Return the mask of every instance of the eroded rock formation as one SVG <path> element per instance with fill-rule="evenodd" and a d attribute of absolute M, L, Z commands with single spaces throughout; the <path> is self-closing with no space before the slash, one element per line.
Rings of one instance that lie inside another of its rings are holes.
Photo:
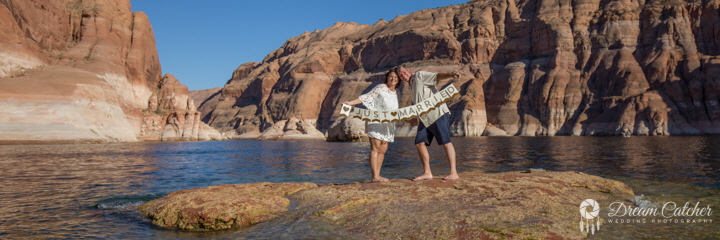
<path fill-rule="evenodd" d="M 189 97 L 187 87 L 179 82 L 172 74 L 166 74 L 161 81 L 158 87 L 157 93 L 153 93 L 149 98 L 148 103 L 148 108 L 143 111 L 143 121 L 138 139 L 145 140 L 180 141 L 213 140 L 219 140 L 226 139 L 219 132 L 201 121 L 202 113 L 197 110 L 194 99 Z"/>
<path fill-rule="evenodd" d="M 324 134 L 316 129 L 314 121 L 307 119 L 299 119 L 292 117 L 288 120 L 277 121 L 273 126 L 264 131 L 261 135 L 256 138 L 259 140 L 288 140 L 311 139 L 320 139 L 325 140 Z"/>
<path fill-rule="evenodd" d="M 207 121 L 212 111 L 217 105 L 220 94 L 221 89 L 223 88 L 218 87 L 214 88 L 192 91 L 189 92 L 189 97 L 192 98 L 198 107 L 198 111 L 202 112 L 202 117 L 203 121 Z"/>
<path fill-rule="evenodd" d="M 338 108 L 341 103 L 356 97 L 372 85 L 381 82 L 382 73 L 391 67 L 406 63 L 416 70 L 457 71 L 464 76 L 452 82 L 461 89 L 461 95 L 451 102 L 453 134 L 460 136 L 501 135 L 537 136 L 572 135 L 659 135 L 712 134 L 720 132 L 720 106 L 718 102 L 718 75 L 720 68 L 720 1 L 634 0 L 539 1 L 535 0 L 509 1 L 476 0 L 460 5 L 425 10 L 368 25 L 340 22 L 326 29 L 291 38 L 279 49 L 271 53 L 260 63 L 247 63 L 240 66 L 221 92 L 218 103 L 208 120 L 209 125 L 234 134 L 259 133 L 272 127 L 277 122 L 294 118 L 317 120 L 317 128 L 325 133 L 339 122 Z M 336 139 L 356 139 L 351 136 Z"/>

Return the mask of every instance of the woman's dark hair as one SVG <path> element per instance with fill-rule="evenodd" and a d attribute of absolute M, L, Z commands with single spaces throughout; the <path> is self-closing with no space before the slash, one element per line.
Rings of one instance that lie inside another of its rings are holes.
<path fill-rule="evenodd" d="M 385 74 L 385 76 L 384 83 L 387 84 L 388 82 L 389 75 L 392 73 L 395 73 L 398 78 L 398 83 L 396 83 L 395 88 L 399 87 L 400 83 L 399 78 L 399 67 L 395 67 L 391 69 Z"/>

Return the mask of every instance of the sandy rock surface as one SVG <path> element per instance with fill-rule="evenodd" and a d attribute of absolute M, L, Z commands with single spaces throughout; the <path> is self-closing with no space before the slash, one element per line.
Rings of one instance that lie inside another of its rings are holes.
<path fill-rule="evenodd" d="M 495 239 L 500 238 L 521 239 L 584 238 L 588 234 L 578 230 L 579 204 L 586 199 L 593 199 L 603 203 L 627 200 L 634 196 L 633 190 L 621 182 L 576 172 L 552 172 L 541 171 L 532 173 L 516 172 L 494 173 L 472 172 L 461 173 L 461 180 L 447 181 L 437 178 L 430 180 L 413 182 L 407 179 L 395 179 L 385 183 L 356 183 L 319 186 L 310 183 L 294 184 L 276 184 L 260 183 L 218 186 L 180 191 L 141 206 L 139 211 L 153 219 L 153 223 L 159 226 L 186 229 L 221 229 L 246 225 L 270 219 L 270 215 L 277 216 L 277 222 L 291 222 L 295 219 L 320 223 L 318 226 L 330 224 L 332 228 L 344 232 L 339 235 L 375 239 Z M 286 210 L 289 199 L 295 202 L 292 209 Z"/>
<path fill-rule="evenodd" d="M 174 192 L 162 198 L 154 200 L 143 205 L 138 208 L 141 213 L 152 220 L 153 224 L 161 227 L 188 230 L 196 230 L 200 229 L 211 230 L 218 230 L 245 226 L 271 219 L 286 212 L 290 202 L 285 196 L 292 194 L 300 190 L 318 186 L 312 183 L 271 183 L 263 182 L 257 183 L 230 185 L 220 185 Z"/>

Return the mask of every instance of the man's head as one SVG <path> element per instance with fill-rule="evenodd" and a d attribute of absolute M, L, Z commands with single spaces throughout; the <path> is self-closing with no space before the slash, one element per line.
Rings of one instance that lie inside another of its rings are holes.
<path fill-rule="evenodd" d="M 398 66 L 396 71 L 398 75 L 399 78 L 403 81 L 408 82 L 413 73 L 408 69 L 401 65 L 402 66 Z"/>

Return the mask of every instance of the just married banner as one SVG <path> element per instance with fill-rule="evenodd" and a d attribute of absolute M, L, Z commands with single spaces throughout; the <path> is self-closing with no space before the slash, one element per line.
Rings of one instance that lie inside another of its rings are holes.
<path fill-rule="evenodd" d="M 434 94 L 429 98 L 424 100 L 417 104 L 391 111 L 381 111 L 356 108 L 352 106 L 344 104 L 343 105 L 340 110 L 340 115 L 347 117 L 352 117 L 371 122 L 390 122 L 403 121 L 418 117 L 427 113 L 444 103 L 452 99 L 454 96 L 459 94 L 459 92 L 452 83 L 449 86 Z"/>

